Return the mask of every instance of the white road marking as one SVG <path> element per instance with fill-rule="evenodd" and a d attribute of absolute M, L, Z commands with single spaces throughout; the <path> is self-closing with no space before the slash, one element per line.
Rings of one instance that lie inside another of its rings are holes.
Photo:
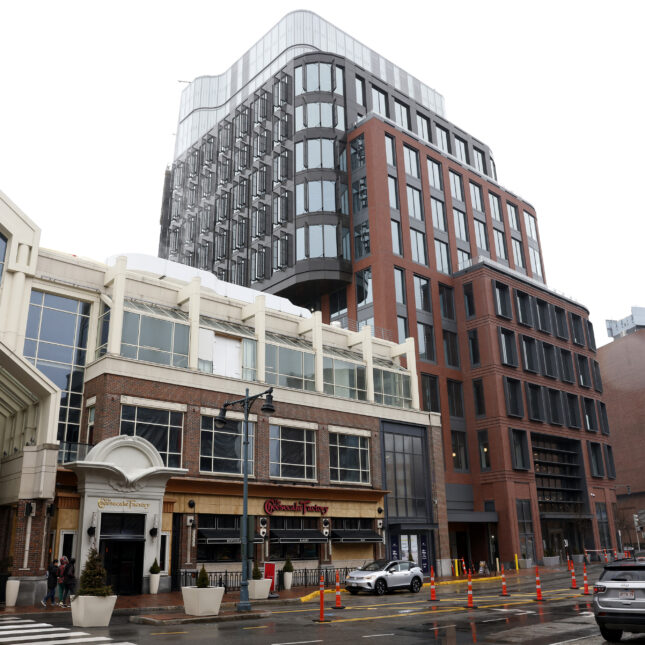
<path fill-rule="evenodd" d="M 26 630 L 45 627 L 48 628 L 52 627 L 52 625 L 47 623 L 37 623 L 32 622 L 25 624 L 19 624 L 13 623 L 0 625 L 0 634 L 6 632 L 6 630 L 14 630 L 19 627 Z"/>
<path fill-rule="evenodd" d="M 482 623 L 487 623 L 503 621 L 507 620 L 507 619 L 502 617 L 502 618 L 489 619 L 487 620 L 482 621 Z"/>
<path fill-rule="evenodd" d="M 311 640 L 307 641 L 286 642 L 282 643 L 274 643 L 271 645 L 302 645 L 312 643 L 317 643 L 324 642 L 321 640 Z"/>
<path fill-rule="evenodd" d="M 387 636 L 392 636 L 395 634 L 391 633 L 383 633 L 385 634 L 380 634 L 364 635 L 361 637 L 366 638 L 380 637 Z"/>
<path fill-rule="evenodd" d="M 59 627 L 54 627 L 50 625 L 46 625 L 45 627 L 35 627 L 29 626 L 28 628 L 7 630 L 0 632 L 0 636 L 4 636 L 10 634 L 26 634 L 24 635 L 40 634 L 40 637 L 52 632 L 69 632 L 69 628 Z M 0 642 L 4 642 L 7 640 L 3 638 Z M 38 636 L 32 636 L 33 638 Z"/>
<path fill-rule="evenodd" d="M 588 635 L 581 637 L 576 638 L 558 642 L 556 643 L 551 644 L 554 645 L 563 645 L 566 643 L 571 643 L 582 640 L 587 639 L 594 634 L 588 634 Z"/>
<path fill-rule="evenodd" d="M 63 641 L 57 640 L 38 641 L 32 645 L 69 645 L 79 643 L 95 643 L 102 642 L 100 643 L 110 642 L 110 645 L 114 645 L 110 638 L 104 637 L 95 637 L 88 636 L 88 637 L 76 638 L 72 638 Z"/>
<path fill-rule="evenodd" d="M 39 638 L 48 637 L 47 633 L 42 633 L 38 635 L 34 634 L 20 637 L 0 638 L 0 643 L 15 643 L 19 642 L 32 641 Z M 51 637 L 55 639 L 59 638 L 63 638 L 81 636 L 90 636 L 90 634 L 83 632 L 71 632 L 66 629 L 65 632 L 67 633 L 57 634 L 52 634 Z"/>

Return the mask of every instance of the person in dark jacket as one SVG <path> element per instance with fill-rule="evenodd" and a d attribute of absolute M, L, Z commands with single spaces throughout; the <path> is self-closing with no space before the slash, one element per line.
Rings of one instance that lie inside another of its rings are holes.
<path fill-rule="evenodd" d="M 62 604 L 67 607 L 71 607 L 71 601 L 70 596 L 74 594 L 76 585 L 75 566 L 75 558 L 71 558 L 66 566 L 64 576 L 64 592 Z"/>
<path fill-rule="evenodd" d="M 41 604 L 46 608 L 48 599 L 50 599 L 52 606 L 55 606 L 55 594 L 58 581 L 58 574 L 59 568 L 58 563 L 58 559 L 54 559 L 47 569 L 47 595 L 41 600 Z"/>
<path fill-rule="evenodd" d="M 64 582 L 65 588 L 65 592 L 63 596 L 63 606 L 67 607 L 71 607 L 71 596 L 73 595 L 76 588 L 76 558 L 70 558 L 69 562 L 65 568 Z"/>
<path fill-rule="evenodd" d="M 68 563 L 67 557 L 63 555 L 60 560 L 60 564 L 59 564 L 57 581 L 58 583 L 58 595 L 59 601 L 58 605 L 63 608 L 63 598 L 65 594 L 64 575 L 65 569 Z"/>

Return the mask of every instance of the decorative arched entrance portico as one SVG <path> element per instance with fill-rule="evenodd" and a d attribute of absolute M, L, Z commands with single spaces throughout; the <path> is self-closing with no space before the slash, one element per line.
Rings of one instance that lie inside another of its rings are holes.
<path fill-rule="evenodd" d="M 96 548 L 102 555 L 108 575 L 108 583 L 113 586 L 115 592 L 122 595 L 145 592 L 148 586 L 148 570 L 159 554 L 159 536 L 166 483 L 171 476 L 185 474 L 187 469 L 167 468 L 153 445 L 141 437 L 121 435 L 101 442 L 91 449 L 84 460 L 67 464 L 68 468 L 76 472 L 78 479 L 78 491 L 81 495 L 78 532 L 77 560 L 82 568 L 90 548 Z"/>

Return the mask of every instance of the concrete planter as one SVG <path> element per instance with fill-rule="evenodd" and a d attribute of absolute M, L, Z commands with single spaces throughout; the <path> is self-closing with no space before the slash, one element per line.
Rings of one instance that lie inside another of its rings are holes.
<path fill-rule="evenodd" d="M 160 573 L 155 574 L 151 573 L 150 575 L 150 579 L 149 583 L 150 587 L 150 594 L 155 595 L 158 593 L 161 575 Z"/>
<path fill-rule="evenodd" d="M 573 554 L 572 557 L 574 563 L 579 564 L 583 563 L 584 561 L 584 554 Z"/>
<path fill-rule="evenodd" d="M 271 585 L 271 578 L 263 578 L 259 580 L 248 580 L 248 591 L 250 600 L 255 600 L 268 599 Z"/>
<path fill-rule="evenodd" d="M 283 570 L 283 577 L 284 589 L 286 590 L 290 590 L 292 586 L 293 574 L 293 572 L 284 572 Z"/>
<path fill-rule="evenodd" d="M 213 587 L 199 588 L 194 585 L 189 587 L 181 587 L 185 613 L 192 616 L 213 616 L 219 614 L 222 598 L 224 594 L 224 587 Z"/>
<path fill-rule="evenodd" d="M 117 597 L 116 595 L 102 597 L 98 596 L 79 596 L 74 598 L 71 603 L 73 625 L 77 627 L 104 627 L 109 625 L 116 601 Z"/>
<path fill-rule="evenodd" d="M 559 566 L 560 564 L 560 557 L 558 556 L 545 556 L 543 559 L 543 566 L 547 568 L 554 568 Z"/>
<path fill-rule="evenodd" d="M 519 558 L 518 560 L 519 568 L 530 568 L 533 566 L 533 562 L 532 558 Z"/>
<path fill-rule="evenodd" d="M 6 594 L 5 607 L 14 607 L 18 596 L 20 585 L 20 579 L 9 579 L 6 583 Z"/>

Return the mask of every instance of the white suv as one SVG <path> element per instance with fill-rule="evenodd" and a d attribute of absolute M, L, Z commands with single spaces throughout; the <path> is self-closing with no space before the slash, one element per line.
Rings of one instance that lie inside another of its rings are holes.
<path fill-rule="evenodd" d="M 406 588 L 415 593 L 419 592 L 423 583 L 423 572 L 415 563 L 405 560 L 377 560 L 367 564 L 352 572 L 346 577 L 345 587 L 352 594 L 357 594 L 359 590 L 372 591 L 378 595 L 382 595 L 390 590 Z"/>
<path fill-rule="evenodd" d="M 645 561 L 629 559 L 616 561 L 606 565 L 598 581 L 594 586 L 593 605 L 595 618 L 604 639 L 609 642 L 616 642 L 620 641 L 623 631 L 641 633 L 645 633 Z"/>

